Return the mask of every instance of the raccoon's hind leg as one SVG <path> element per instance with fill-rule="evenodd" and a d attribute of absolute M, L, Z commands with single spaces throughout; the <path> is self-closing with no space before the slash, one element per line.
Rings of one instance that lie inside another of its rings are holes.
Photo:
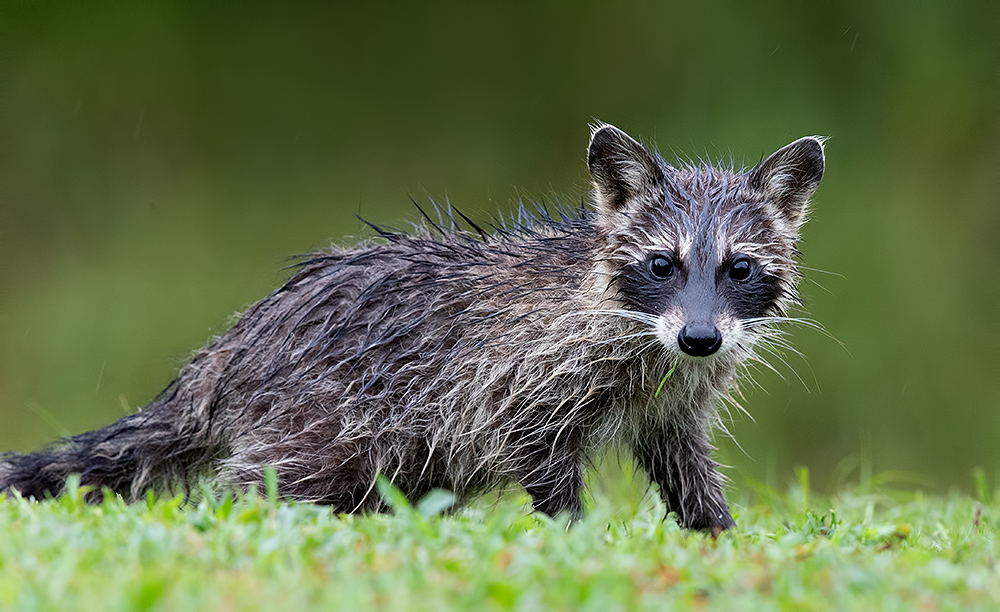
<path fill-rule="evenodd" d="M 680 525 L 684 528 L 710 532 L 714 534 L 732 528 L 735 524 L 723 495 L 723 477 L 717 470 L 717 464 L 711 457 L 712 447 L 703 428 L 695 423 L 682 424 L 652 425 L 646 428 L 643 436 L 634 443 L 633 450 L 637 460 L 652 481 L 657 484 L 668 511 L 676 511 Z"/>

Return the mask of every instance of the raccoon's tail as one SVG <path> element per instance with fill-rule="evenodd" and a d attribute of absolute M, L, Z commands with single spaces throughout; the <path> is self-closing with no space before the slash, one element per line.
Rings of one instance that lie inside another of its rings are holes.
<path fill-rule="evenodd" d="M 155 402 L 149 408 L 100 429 L 68 438 L 45 450 L 23 454 L 14 453 L 0 454 L 0 492 L 15 488 L 22 496 L 43 499 L 48 495 L 57 496 L 64 490 L 67 476 L 79 473 L 81 485 L 90 485 L 87 501 L 99 501 L 102 496 L 101 489 L 105 487 L 130 500 L 138 498 L 149 488 L 173 490 L 177 485 L 186 486 L 194 473 L 211 461 L 216 447 L 209 443 L 206 428 L 185 421 L 169 404 L 156 406 Z"/>

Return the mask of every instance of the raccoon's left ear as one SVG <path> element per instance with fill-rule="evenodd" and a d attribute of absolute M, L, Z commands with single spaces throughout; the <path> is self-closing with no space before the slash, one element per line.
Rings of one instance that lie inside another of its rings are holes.
<path fill-rule="evenodd" d="M 774 204 L 778 209 L 793 226 L 798 226 L 803 220 L 806 204 L 817 188 L 824 173 L 825 163 L 823 141 L 815 137 L 804 137 L 778 150 L 750 171 L 748 178 L 748 186 Z"/>

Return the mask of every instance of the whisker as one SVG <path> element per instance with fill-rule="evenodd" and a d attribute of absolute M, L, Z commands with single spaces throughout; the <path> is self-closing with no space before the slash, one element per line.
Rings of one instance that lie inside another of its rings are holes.
<path fill-rule="evenodd" d="M 824 274 L 838 277 L 842 279 L 848 278 L 844 275 L 839 273 L 817 268 L 807 266 L 799 265 L 798 268 L 802 270 Z"/>
<path fill-rule="evenodd" d="M 777 350 L 762 343 L 760 348 L 780 361 L 800 382 L 806 390 L 811 392 L 810 388 L 799 374 Z M 765 360 L 760 360 L 760 363 L 769 363 Z"/>

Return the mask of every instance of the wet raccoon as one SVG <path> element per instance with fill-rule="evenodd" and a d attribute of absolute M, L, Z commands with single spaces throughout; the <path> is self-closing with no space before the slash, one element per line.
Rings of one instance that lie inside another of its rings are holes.
<path fill-rule="evenodd" d="M 332 248 L 304 259 L 285 285 L 249 309 L 229 331 L 202 350 L 161 394 L 139 412 L 99 430 L 76 435 L 40 452 L 0 456 L 0 487 L 38 498 L 61 491 L 68 474 L 79 473 L 83 484 L 106 487 L 132 500 L 149 488 L 170 488 L 206 471 L 223 484 L 242 487 L 261 482 L 264 466 L 276 468 L 280 495 L 349 512 L 381 509 L 374 479 L 381 473 L 413 499 L 437 487 L 454 491 L 461 501 L 509 481 L 522 484 L 542 512 L 580 514 L 584 464 L 608 446 L 630 450 L 684 527 L 717 531 L 733 526 L 709 439 L 720 402 L 729 398 L 737 372 L 759 344 L 774 341 L 775 328 L 796 298 L 796 246 L 807 203 L 824 174 L 824 148 L 816 138 L 798 139 L 747 171 L 704 165 L 671 165 L 617 128 L 601 124 L 592 133 L 588 157 L 594 206 L 555 218 L 542 214 L 485 231 L 430 227 L 408 234 L 381 230 L 377 240 L 350 248 Z"/>

